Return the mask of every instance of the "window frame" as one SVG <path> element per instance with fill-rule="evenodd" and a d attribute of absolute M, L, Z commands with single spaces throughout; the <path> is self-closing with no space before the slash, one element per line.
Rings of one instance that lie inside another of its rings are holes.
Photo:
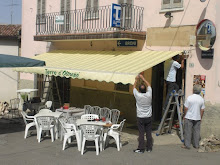
<path fill-rule="evenodd" d="M 46 0 L 41 0 L 37 0 L 37 15 L 41 15 L 41 18 L 38 19 L 40 19 L 38 23 L 41 24 L 45 24 L 46 22 L 45 16 L 46 12 L 46 4 L 47 4 Z M 44 1 L 44 5 L 43 7 L 43 3 Z M 38 2 L 40 1 L 40 3 Z"/>
<path fill-rule="evenodd" d="M 168 4 L 164 5 L 163 2 L 165 0 L 161 0 L 161 8 L 160 12 L 176 11 L 183 11 L 184 9 L 184 0 L 181 0 L 181 2 L 175 5 L 174 3 L 173 5 L 174 0 L 170 0 L 170 4 L 166 5 Z M 166 7 L 169 6 L 171 7 Z"/>
<path fill-rule="evenodd" d="M 86 9 L 85 16 L 85 20 L 88 20 L 99 19 L 99 0 L 97 0 L 97 11 L 95 11 L 94 8 L 95 8 L 94 4 L 96 3 L 94 1 L 96 0 L 91 0 L 90 3 L 91 1 L 90 7 L 91 5 L 90 9 L 94 9 L 92 10 L 88 10 L 88 6 L 87 8 L 88 4 L 88 0 L 86 2 Z M 95 12 L 92 11 L 94 10 Z"/>
<path fill-rule="evenodd" d="M 125 7 L 125 23 L 124 27 L 121 28 L 126 28 L 127 29 L 132 28 L 133 13 L 132 9 L 131 8 L 129 13 L 129 8 L 127 7 Z M 126 4 L 133 6 L 134 4 L 134 0 L 131 0 L 131 3 L 126 2 L 129 0 L 118 0 L 118 1 L 117 0 L 118 4 L 128 3 Z M 121 17 L 122 25 L 123 23 L 123 18 L 122 19 Z M 123 1 L 123 3 L 120 3 L 119 1 Z M 122 17 L 123 17 L 123 13 L 122 12 Z M 127 10 L 128 13 L 126 13 Z"/>
<path fill-rule="evenodd" d="M 67 0 L 60 0 L 60 12 L 61 14 L 68 11 L 71 11 L 71 0 L 69 0 L 70 2 L 68 7 L 68 5 Z M 63 12 L 62 10 L 62 3 L 63 1 L 64 8 Z"/>
<path fill-rule="evenodd" d="M 71 7 L 71 0 L 60 0 L 60 15 L 64 15 L 64 24 L 60 25 L 61 31 L 66 32 L 64 33 L 69 33 L 70 31 L 71 25 L 70 21 L 71 23 L 71 13 L 70 15 Z M 67 2 L 69 1 L 69 6 Z M 62 7 L 63 5 L 63 9 L 62 11 Z M 68 13 L 69 11 L 69 15 Z"/>

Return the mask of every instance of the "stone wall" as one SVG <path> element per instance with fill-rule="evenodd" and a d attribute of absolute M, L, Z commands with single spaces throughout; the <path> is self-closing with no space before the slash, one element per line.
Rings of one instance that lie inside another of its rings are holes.
<path fill-rule="evenodd" d="M 212 134 L 216 135 L 219 139 L 220 137 L 220 108 L 220 104 L 217 104 L 213 105 L 209 103 L 206 103 L 206 106 L 204 114 L 201 125 L 201 137 L 204 138 L 208 137 Z"/>

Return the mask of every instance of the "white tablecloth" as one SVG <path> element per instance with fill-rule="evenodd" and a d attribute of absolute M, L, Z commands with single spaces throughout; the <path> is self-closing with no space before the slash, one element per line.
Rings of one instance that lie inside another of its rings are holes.
<path fill-rule="evenodd" d="M 84 109 L 78 108 L 72 108 L 68 109 L 56 109 L 56 112 L 62 112 L 67 114 L 67 116 L 80 116 L 84 114 Z"/>
<path fill-rule="evenodd" d="M 35 115 L 34 116 L 35 118 L 41 116 L 54 116 L 55 118 L 59 118 L 63 112 L 49 112 L 45 113 L 47 112 L 41 112 L 43 113 L 38 113 Z"/>
<path fill-rule="evenodd" d="M 99 121 L 88 121 L 85 119 L 77 119 L 76 122 L 77 126 L 84 125 L 93 125 L 104 126 L 108 123 L 107 122 Z"/>

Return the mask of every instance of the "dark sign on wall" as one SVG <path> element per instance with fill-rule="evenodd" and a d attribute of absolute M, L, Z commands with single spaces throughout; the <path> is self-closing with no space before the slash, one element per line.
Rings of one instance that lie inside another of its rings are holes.
<path fill-rule="evenodd" d="M 117 46 L 120 47 L 137 47 L 137 40 L 117 40 Z"/>
<path fill-rule="evenodd" d="M 214 54 L 214 49 L 210 49 L 207 51 L 202 51 L 201 54 L 201 58 L 205 58 L 212 59 Z"/>

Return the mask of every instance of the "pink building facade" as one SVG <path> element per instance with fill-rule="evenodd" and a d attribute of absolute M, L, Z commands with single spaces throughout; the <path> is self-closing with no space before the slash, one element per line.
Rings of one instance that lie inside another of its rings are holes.
<path fill-rule="evenodd" d="M 103 39 L 103 42 L 99 40 L 93 40 L 59 39 L 54 39 L 52 34 L 39 33 L 36 16 L 40 13 L 51 13 L 52 16 L 55 12 L 75 11 L 74 10 L 86 9 L 88 7 L 94 7 L 107 6 L 113 3 L 129 3 L 129 4 L 144 8 L 142 17 L 138 23 L 134 22 L 137 27 L 141 26 L 141 30 L 147 38 L 139 41 L 144 43 L 140 47 L 131 49 L 145 51 L 152 50 L 159 51 L 175 51 L 177 50 L 184 51 L 187 56 L 185 70 L 185 97 L 191 95 L 195 76 L 205 76 L 204 97 L 206 104 L 206 110 L 202 124 L 203 131 L 202 129 L 203 136 L 207 136 L 212 133 L 219 135 L 220 122 L 217 120 L 220 116 L 220 66 L 218 65 L 220 48 L 219 34 L 220 19 L 219 21 L 217 8 L 220 7 L 220 3 L 216 0 L 206 0 L 205 2 L 201 2 L 198 0 L 179 0 L 174 6 L 173 0 L 166 6 L 169 1 L 161 0 L 148 1 L 146 0 L 93 0 L 89 1 L 85 0 L 35 0 L 34 2 L 27 0 L 23 0 L 22 5 L 22 35 L 21 56 L 30 57 L 47 52 L 51 50 L 62 49 L 72 49 L 76 50 L 80 49 L 97 50 L 103 49 L 108 50 L 123 50 L 123 48 L 119 48 L 112 46 L 114 41 L 107 41 Z M 209 59 L 200 57 L 202 53 L 196 42 L 196 28 L 198 23 L 205 19 L 211 20 L 216 25 L 216 40 L 213 46 L 214 52 L 213 58 Z M 21 77 L 24 81 L 29 80 L 33 81 L 33 74 L 26 74 L 22 73 Z M 167 18 L 163 15 L 167 12 L 171 12 L 172 17 Z M 91 41 L 93 42 L 93 47 L 88 48 Z M 74 32 L 65 31 L 66 35 Z M 78 27 L 84 26 L 81 24 L 74 25 Z M 88 31 L 80 32 L 88 35 Z M 49 37 L 46 39 L 42 37 Z"/>

